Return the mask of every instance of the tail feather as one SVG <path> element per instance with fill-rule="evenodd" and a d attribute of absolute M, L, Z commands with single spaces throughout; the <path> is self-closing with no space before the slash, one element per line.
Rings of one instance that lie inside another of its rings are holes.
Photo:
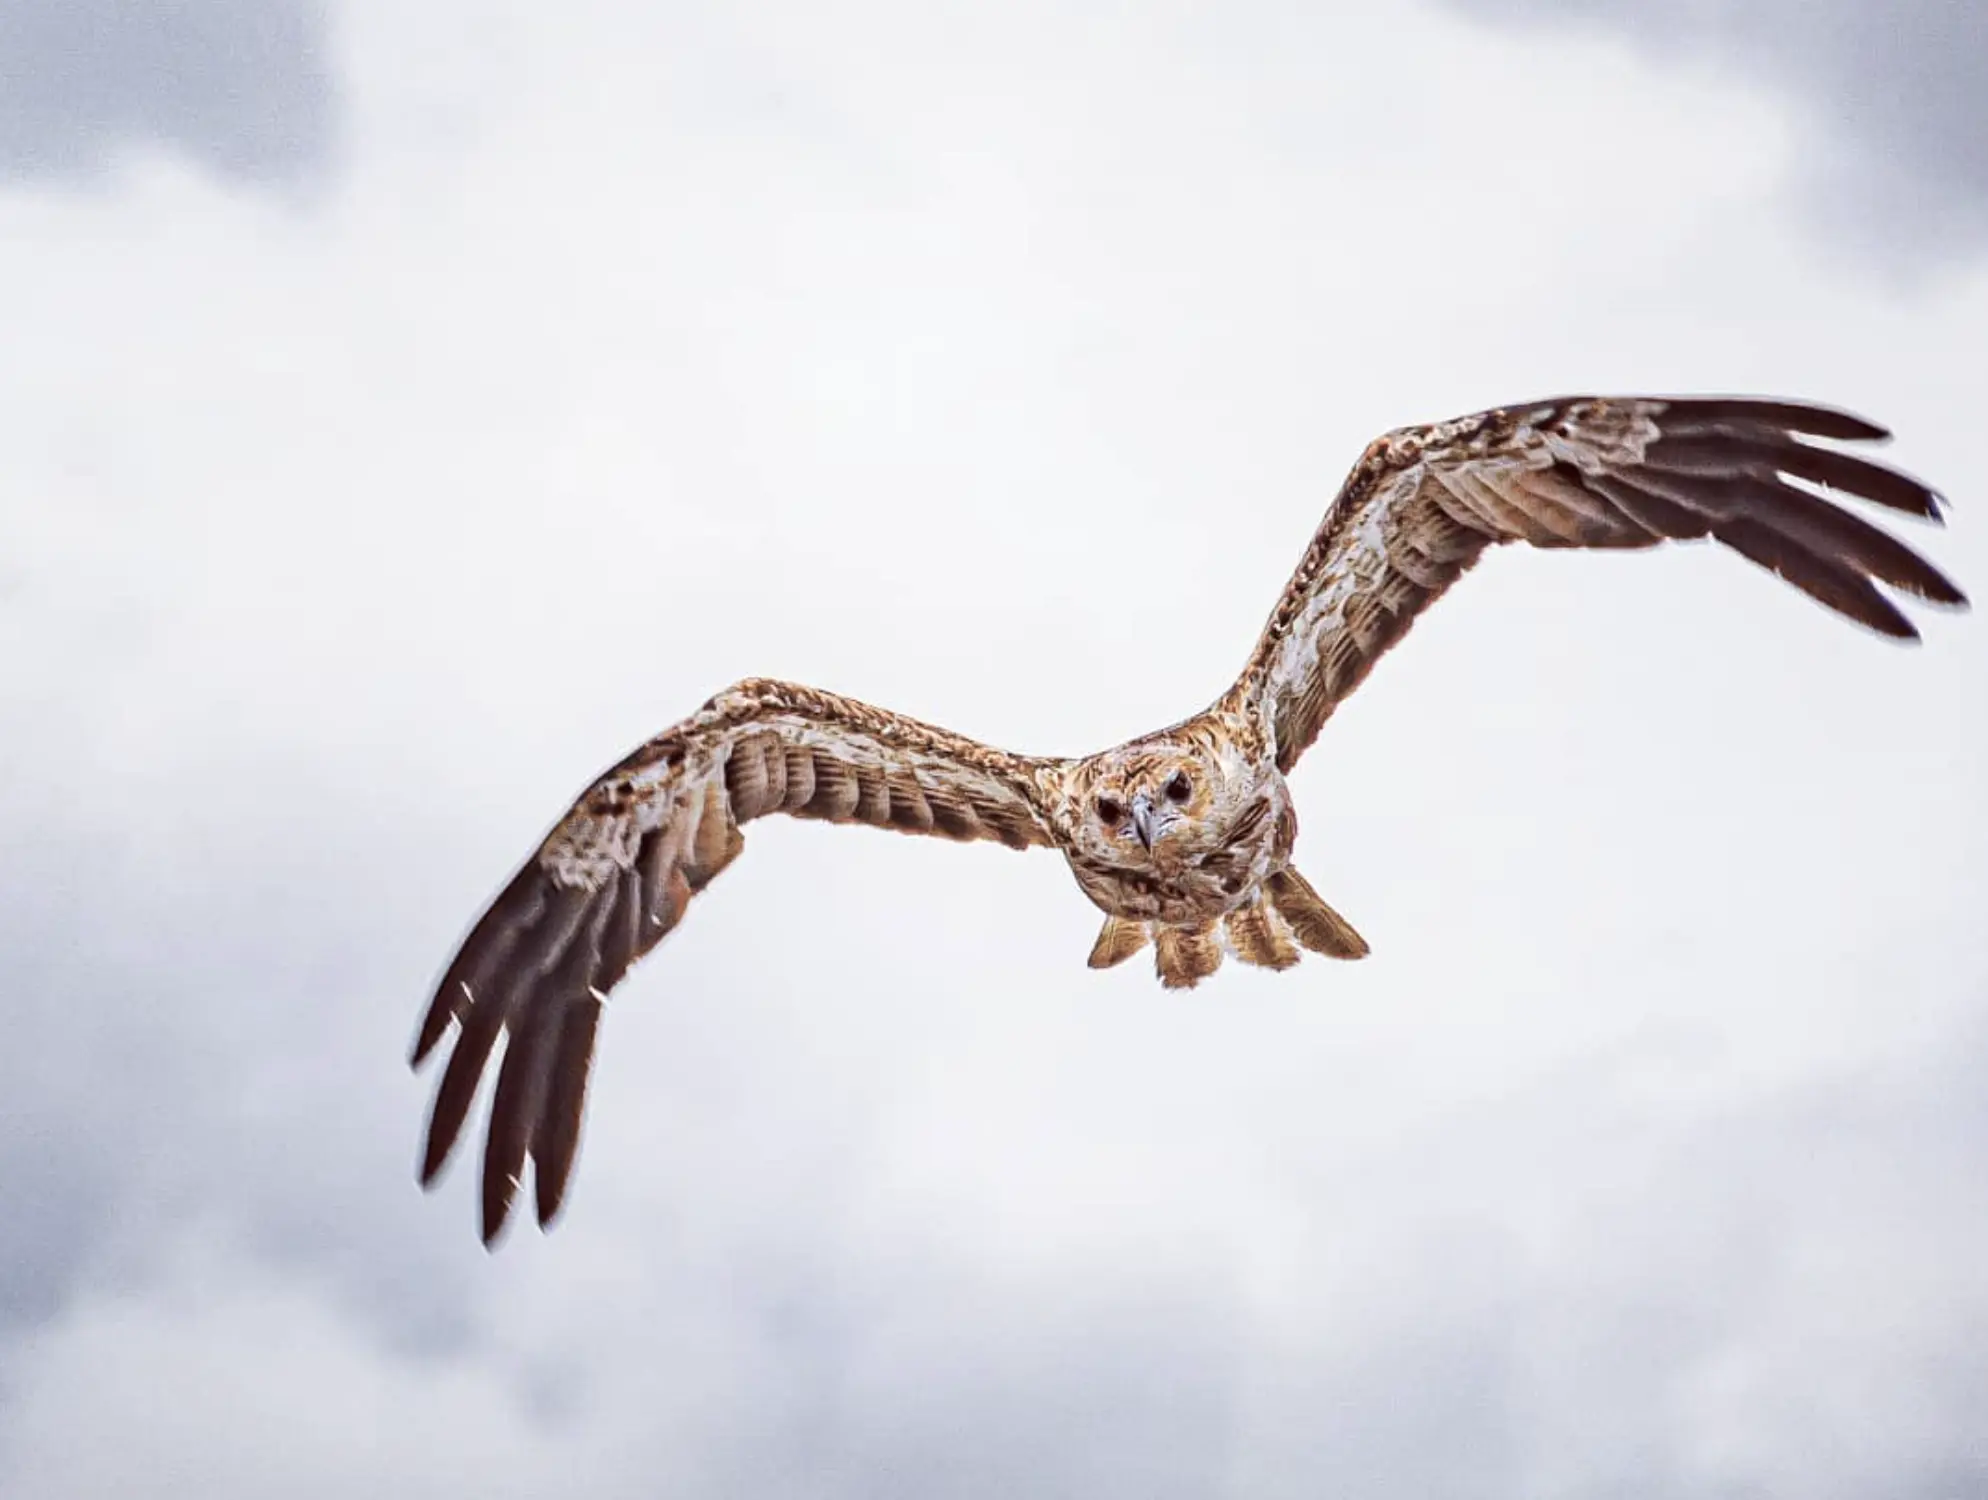
<path fill-rule="evenodd" d="M 1155 969 L 1164 988 L 1191 988 L 1216 971 L 1222 965 L 1223 949 L 1212 921 L 1195 926 L 1159 925 L 1156 934 Z"/>
<path fill-rule="evenodd" d="M 1112 967 L 1133 956 L 1146 946 L 1150 939 L 1146 923 L 1113 916 L 1107 918 L 1088 958 L 1089 968 L 1100 969 Z"/>
<path fill-rule="evenodd" d="M 1292 868 L 1268 878 L 1262 897 L 1214 922 L 1180 925 L 1108 916 L 1087 960 L 1093 969 L 1113 968 L 1152 944 L 1155 948 L 1155 969 L 1162 985 L 1169 989 L 1192 988 L 1219 968 L 1226 953 L 1244 963 L 1274 970 L 1285 970 L 1300 961 L 1299 947 L 1334 958 L 1358 959 L 1370 952 L 1366 941 Z"/>
<path fill-rule="evenodd" d="M 1247 964 L 1278 970 L 1289 968 L 1299 962 L 1301 956 L 1290 926 L 1272 906 L 1260 900 L 1228 914 L 1224 922 L 1225 934 L 1229 945 L 1239 960 Z"/>
<path fill-rule="evenodd" d="M 1266 884 L 1269 900 L 1279 914 L 1288 922 L 1298 942 L 1311 951 L 1340 959 L 1359 959 L 1369 954 L 1369 946 L 1354 928 L 1324 901 L 1296 869 L 1288 867 L 1269 878 Z"/>

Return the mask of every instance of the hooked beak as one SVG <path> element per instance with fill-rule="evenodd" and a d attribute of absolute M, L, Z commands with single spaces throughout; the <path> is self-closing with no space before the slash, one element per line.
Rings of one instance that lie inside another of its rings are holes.
<path fill-rule="evenodd" d="M 1154 824 L 1151 804 L 1147 796 L 1140 794 L 1132 799 L 1130 812 L 1134 829 L 1143 847 L 1150 852 L 1154 838 Z"/>

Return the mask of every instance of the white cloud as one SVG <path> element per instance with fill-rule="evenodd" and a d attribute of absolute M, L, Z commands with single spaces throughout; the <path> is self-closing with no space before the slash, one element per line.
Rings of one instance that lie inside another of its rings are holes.
<path fill-rule="evenodd" d="M 1447 0 L 1457 10 L 1562 39 L 1620 31 L 1660 60 L 1689 62 L 1724 77 L 1749 77 L 1785 94 L 1803 116 L 1795 184 L 1811 227 L 1895 272 L 1922 273 L 1935 265 L 1977 259 L 1988 222 L 1988 33 L 1988 12 L 1948 0 L 1900 0 L 1890 5 L 1767 0 Z"/>
<path fill-rule="evenodd" d="M 1832 266 L 1773 210 L 1789 129 L 1767 103 L 1595 48 L 1505 44 L 1413 8 L 1300 18 L 1281 11 L 784 10 L 721 23 L 606 3 L 551 11 L 352 6 L 341 30 L 353 154 L 336 196 L 300 218 L 155 162 L 114 199 L 0 198 L 0 284 L 11 288 L 0 690 L 23 711 L 4 751 L 10 988 L 35 997 L 0 1080 L 26 1108 L 0 1141 L 97 1194 L 38 1242 L 42 1302 L 1 1356 L 10 1493 L 59 1492 L 81 1450 L 103 1488 L 441 1486 L 733 1492 L 1438 1493 L 1867 1493 L 1961 1473 L 1979 1416 L 1981 1118 L 1971 1104 L 1987 965 L 1974 908 L 1988 875 L 1979 630 L 1936 616 L 1916 653 L 1865 638 L 1730 556 L 1496 557 L 1416 629 L 1298 772 L 1304 867 L 1375 943 L 1373 959 L 1162 994 L 1144 972 L 1083 969 L 1096 918 L 1054 862 L 804 826 L 771 827 L 615 1001 L 568 1221 L 483 1255 L 462 1171 L 424 1200 L 409 1181 L 426 1089 L 395 1064 L 448 943 L 569 794 L 599 765 L 747 671 L 811 679 L 1025 749 L 1080 750 L 1180 716 L 1223 686 L 1360 443 L 1391 424 L 1569 387 L 1770 390 L 1842 402 L 1897 426 L 1899 459 L 1954 495 L 1955 530 L 1913 535 L 1966 586 L 1988 578 L 1971 407 L 1988 274 L 1894 301 Z M 1909 1411 L 1884 1396 L 1931 1366 L 1951 1373 Z M 331 1452 L 324 1412 L 369 1438 Z M 156 1394 L 202 1348 L 211 1374 Z"/>

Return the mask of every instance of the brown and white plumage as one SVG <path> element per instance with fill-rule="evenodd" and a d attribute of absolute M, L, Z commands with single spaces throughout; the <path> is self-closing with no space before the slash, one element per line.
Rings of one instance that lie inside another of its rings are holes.
<path fill-rule="evenodd" d="M 1229 955 L 1272 970 L 1293 966 L 1301 948 L 1344 959 L 1364 956 L 1368 946 L 1290 864 L 1298 826 L 1284 777 L 1383 652 L 1493 544 L 1624 549 L 1710 536 L 1872 630 L 1907 639 L 1918 633 L 1879 585 L 1944 604 L 1965 604 L 1959 589 L 1903 544 L 1816 493 L 1823 489 L 1938 522 L 1940 497 L 1904 474 L 1815 441 L 1882 440 L 1884 430 L 1840 411 L 1781 401 L 1585 397 L 1540 401 L 1390 433 L 1370 444 L 1340 489 L 1235 684 L 1204 713 L 1089 757 L 1062 759 L 1015 755 L 864 703 L 790 683 L 742 681 L 596 779 L 474 925 L 438 986 L 413 1053 L 417 1065 L 456 1027 L 431 1118 L 421 1179 L 432 1181 L 456 1143 L 499 1035 L 507 1036 L 486 1136 L 483 1182 L 483 1237 L 495 1238 L 530 1159 L 541 1225 L 560 1210 L 576 1152 L 598 1019 L 607 994 L 682 918 L 689 904 L 742 850 L 742 825 L 773 813 L 1062 853 L 1084 892 L 1107 916 L 1088 962 L 1108 968 L 1151 946 L 1163 984 L 1191 987 Z"/>
<path fill-rule="evenodd" d="M 539 1221 L 547 1223 L 560 1207 L 574 1156 L 601 1004 L 628 969 L 679 922 L 692 901 L 743 849 L 742 824 L 773 813 L 1025 848 L 1055 841 L 1041 808 L 1060 777 L 1060 763 L 1014 756 L 910 719 L 798 685 L 756 680 L 740 683 L 638 749 L 594 782 L 476 923 L 438 987 L 414 1049 L 419 1064 L 457 1021 L 459 1033 L 436 1096 L 421 1173 L 431 1181 L 454 1146 L 499 1033 L 509 1033 L 492 1107 L 486 1154 L 483 1215 L 486 1240 L 501 1227 L 527 1156 L 533 1160 Z"/>
<path fill-rule="evenodd" d="M 1917 630 L 1876 585 L 1952 605 L 1966 602 L 1952 582 L 1894 538 L 1801 486 L 1818 486 L 1938 523 L 1939 494 L 1900 472 L 1811 440 L 1886 440 L 1885 429 L 1846 413 L 1782 400 L 1554 398 L 1389 433 L 1371 443 L 1354 467 L 1280 600 L 1230 699 L 1267 714 L 1280 768 L 1289 769 L 1378 658 L 1493 544 L 1519 541 L 1552 548 L 1646 549 L 1664 541 L 1712 537 L 1863 625 L 1896 638 L 1917 638 Z"/>

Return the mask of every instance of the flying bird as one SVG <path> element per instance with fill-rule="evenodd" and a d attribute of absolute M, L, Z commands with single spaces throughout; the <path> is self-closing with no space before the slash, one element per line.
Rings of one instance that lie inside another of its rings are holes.
<path fill-rule="evenodd" d="M 763 679 L 740 681 L 634 750 L 585 790 L 474 924 L 439 982 L 412 1052 L 417 1067 L 454 1028 L 454 1044 L 434 1098 L 420 1177 L 429 1186 L 455 1146 L 500 1035 L 505 1035 L 482 1165 L 482 1238 L 489 1245 L 504 1225 L 530 1159 L 540 1226 L 558 1215 L 574 1164 L 602 1005 L 633 963 L 659 944 L 743 847 L 743 825 L 772 813 L 1062 854 L 1081 891 L 1105 916 L 1088 963 L 1109 968 L 1151 946 L 1162 986 L 1193 987 L 1230 956 L 1269 969 L 1291 968 L 1304 950 L 1344 960 L 1365 956 L 1368 944 L 1292 865 L 1299 824 L 1285 778 L 1334 712 L 1413 623 L 1495 544 L 1630 550 L 1709 536 L 1870 630 L 1908 640 L 1918 632 L 1880 587 L 1960 607 L 1963 593 L 1913 550 L 1820 494 L 1830 491 L 1939 523 L 1942 498 L 1916 479 L 1826 443 L 1885 440 L 1886 430 L 1842 411 L 1778 399 L 1552 398 L 1389 432 L 1367 446 L 1332 502 L 1235 682 L 1212 706 L 1176 724 L 1083 758 L 1017 755 L 887 710 L 808 686 Z"/>

